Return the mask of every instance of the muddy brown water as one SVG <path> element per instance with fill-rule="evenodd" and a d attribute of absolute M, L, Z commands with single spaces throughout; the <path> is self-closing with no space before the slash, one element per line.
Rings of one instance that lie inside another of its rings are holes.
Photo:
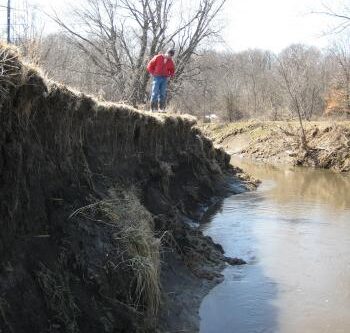
<path fill-rule="evenodd" d="M 350 175 L 343 175 L 324 170 L 268 166 L 245 162 L 235 159 L 234 164 L 240 166 L 249 173 L 263 181 L 257 192 L 243 193 L 225 199 L 218 212 L 203 225 L 204 232 L 224 247 L 227 255 L 241 257 L 249 263 L 245 266 L 227 267 L 224 271 L 225 280 L 213 289 L 204 299 L 200 308 L 200 333 L 350 333 Z"/>

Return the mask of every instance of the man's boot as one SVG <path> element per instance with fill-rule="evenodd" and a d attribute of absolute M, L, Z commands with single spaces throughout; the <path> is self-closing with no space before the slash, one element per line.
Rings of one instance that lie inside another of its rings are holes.
<path fill-rule="evenodd" d="M 158 102 L 156 101 L 151 101 L 151 112 L 157 112 L 158 110 Z"/>
<path fill-rule="evenodd" d="M 160 109 L 159 112 L 163 113 L 167 112 L 165 110 L 166 105 L 165 101 L 161 101 L 159 104 Z"/>

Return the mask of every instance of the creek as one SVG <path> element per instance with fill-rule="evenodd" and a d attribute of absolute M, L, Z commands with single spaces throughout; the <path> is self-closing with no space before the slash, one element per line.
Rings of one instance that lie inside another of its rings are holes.
<path fill-rule="evenodd" d="M 208 218 L 201 227 L 205 234 L 210 236 L 224 248 L 226 255 L 241 258 L 247 261 L 247 265 L 227 267 L 223 272 L 225 279 L 204 298 L 200 308 L 200 333 L 347 333 L 350 329 L 350 175 L 334 173 L 330 171 L 301 168 L 271 166 L 244 161 L 235 158 L 232 162 L 263 182 L 256 191 L 234 195 L 224 200 L 216 213 Z"/>

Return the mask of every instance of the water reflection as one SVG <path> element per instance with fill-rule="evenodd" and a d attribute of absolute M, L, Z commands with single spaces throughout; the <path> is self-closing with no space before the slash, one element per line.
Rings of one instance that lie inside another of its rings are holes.
<path fill-rule="evenodd" d="M 250 264 L 239 268 L 231 267 L 225 270 L 225 281 L 210 292 L 201 305 L 201 333 L 246 333 L 255 332 L 302 333 L 348 332 L 350 325 L 350 182 L 349 176 L 324 171 L 293 168 L 282 168 L 239 162 L 241 167 L 264 182 L 258 191 L 233 196 L 225 200 L 222 206 L 215 215 L 208 219 L 209 223 L 203 226 L 204 232 L 223 245 L 227 255 L 242 257 Z"/>
<path fill-rule="evenodd" d="M 350 185 L 350 175 L 332 172 L 328 170 L 312 169 L 293 167 L 280 167 L 268 165 L 250 163 L 236 157 L 232 159 L 232 163 L 242 168 L 248 173 L 255 176 L 256 178 L 274 182 L 276 186 L 272 190 L 270 194 L 277 202 L 281 203 L 290 202 L 294 197 L 298 200 L 302 197 L 306 202 L 313 203 L 326 203 L 334 207 L 342 209 L 346 208 L 350 208 L 350 197 L 349 193 Z"/>
<path fill-rule="evenodd" d="M 209 298 L 205 299 L 201 307 L 201 313 L 205 313 L 206 317 L 202 322 L 201 329 L 202 333 L 226 332 L 239 333 L 252 333 L 257 332 L 272 333 L 279 332 L 277 318 L 277 309 L 271 301 L 277 292 L 275 283 L 265 277 L 260 267 L 255 265 L 250 265 L 245 268 L 227 268 L 224 273 L 225 281 L 215 289 L 215 304 Z M 254 290 L 254 298 L 247 297 L 252 291 Z M 227 290 L 232 291 L 227 294 Z"/>

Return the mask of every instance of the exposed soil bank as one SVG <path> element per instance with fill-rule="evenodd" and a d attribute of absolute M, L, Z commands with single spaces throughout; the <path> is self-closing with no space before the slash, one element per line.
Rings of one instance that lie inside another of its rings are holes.
<path fill-rule="evenodd" d="M 90 97 L 76 93 L 58 84 L 45 82 L 42 76 L 19 60 L 17 54 L 4 46 L 0 46 L 0 127 L 0 228 L 0 332 L 151 332 L 184 329 L 195 333 L 198 322 L 197 306 L 199 302 L 193 293 L 204 294 L 220 277 L 219 272 L 227 260 L 220 246 L 191 226 L 190 222 L 198 221 L 205 212 L 206 207 L 225 194 L 234 191 L 238 183 L 242 189 L 253 186 L 240 172 L 229 164 L 230 157 L 223 150 L 219 150 L 195 128 L 193 120 L 179 117 L 156 117 L 125 106 L 100 104 Z"/>
<path fill-rule="evenodd" d="M 350 122 L 306 122 L 305 125 L 308 149 L 306 150 L 300 148 L 300 133 L 298 124 L 295 122 L 255 122 L 246 122 L 226 124 L 205 124 L 201 126 L 204 132 L 208 137 L 212 138 L 217 146 L 224 148 L 229 154 L 239 154 L 244 157 L 271 163 L 279 163 L 324 168 L 342 172 L 350 171 Z"/>

